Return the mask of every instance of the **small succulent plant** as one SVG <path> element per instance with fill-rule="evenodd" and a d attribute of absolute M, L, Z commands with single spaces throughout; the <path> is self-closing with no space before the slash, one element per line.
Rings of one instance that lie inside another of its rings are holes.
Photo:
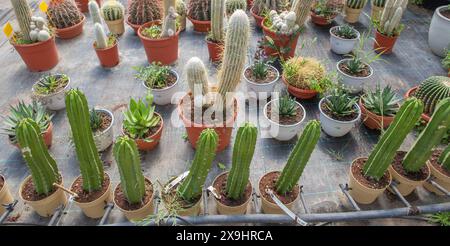
<path fill-rule="evenodd" d="M 93 107 L 90 111 L 90 125 L 93 132 L 100 128 L 102 122 L 102 118 L 101 117 Z"/>
<path fill-rule="evenodd" d="M 156 106 L 153 106 L 153 96 L 150 91 L 145 98 L 145 103 L 141 98 L 137 101 L 131 98 L 128 109 L 124 113 L 124 119 L 123 124 L 124 128 L 130 136 L 130 137 L 135 139 L 138 138 L 143 139 L 146 135 L 150 128 L 157 126 L 161 119 L 154 111 Z"/>
<path fill-rule="evenodd" d="M 354 28 L 350 26 L 345 24 L 345 25 L 340 26 L 335 29 L 334 34 L 342 38 L 349 39 L 353 39 L 357 38 L 357 32 Z"/>
<path fill-rule="evenodd" d="M 65 87 L 68 83 L 69 82 L 69 78 L 67 75 L 63 74 L 49 74 L 40 79 L 33 88 L 34 90 L 37 94 L 46 95 L 54 93 Z"/>
<path fill-rule="evenodd" d="M 146 85 L 150 88 L 155 89 L 159 89 L 167 87 L 167 77 L 168 77 L 170 73 L 170 69 L 168 66 L 164 66 L 159 63 L 153 63 L 146 67 L 134 67 L 134 70 L 138 71 L 137 72 L 135 76 L 135 78 L 139 79 L 145 82 Z"/>
<path fill-rule="evenodd" d="M 351 115 L 356 112 L 356 106 L 357 98 L 350 96 L 345 89 L 340 87 L 335 87 L 337 88 L 332 89 L 329 95 L 324 99 L 323 106 L 332 114 L 338 117 L 343 117 Z"/>
<path fill-rule="evenodd" d="M 279 98 L 279 100 L 273 102 L 272 109 L 276 115 L 282 116 L 285 117 L 295 116 L 297 113 L 298 104 L 297 104 L 296 100 L 288 95 L 283 95 L 283 96 Z"/>
<path fill-rule="evenodd" d="M 386 86 L 382 90 L 378 84 L 375 90 L 367 92 L 366 94 L 362 96 L 362 101 L 365 107 L 370 111 L 378 115 L 385 116 L 394 116 L 398 112 L 400 99 L 398 99 L 395 93 L 390 86 Z"/>

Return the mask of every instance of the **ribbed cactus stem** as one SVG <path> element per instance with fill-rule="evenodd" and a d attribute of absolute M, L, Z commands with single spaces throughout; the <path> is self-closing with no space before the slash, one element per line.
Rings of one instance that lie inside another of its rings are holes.
<path fill-rule="evenodd" d="M 372 0 L 372 4 L 375 6 L 379 7 L 383 7 L 385 6 L 385 2 L 387 1 L 384 0 Z"/>
<path fill-rule="evenodd" d="M 232 161 L 232 166 L 227 179 L 226 190 L 228 198 L 235 199 L 239 199 L 243 195 L 248 183 L 250 171 L 250 165 L 254 154 L 257 136 L 257 129 L 252 123 L 246 123 L 239 128 L 236 137 L 234 144 L 233 150 Z"/>
<path fill-rule="evenodd" d="M 164 21 L 162 26 L 162 30 L 161 37 L 166 38 L 164 37 L 169 37 L 175 35 L 176 31 L 176 20 L 178 15 L 176 12 L 174 7 L 169 7 L 167 15 L 164 17 Z"/>
<path fill-rule="evenodd" d="M 383 11 L 381 16 L 380 23 L 380 27 L 383 29 L 378 31 L 388 36 L 393 36 L 400 25 L 400 23 L 403 13 L 406 9 L 407 4 L 408 0 L 387 0 Z"/>
<path fill-rule="evenodd" d="M 365 5 L 367 1 L 368 0 L 347 0 L 347 4 L 346 2 L 347 7 L 354 9 L 362 9 Z"/>
<path fill-rule="evenodd" d="M 50 23 L 55 27 L 59 29 L 70 27 L 75 25 L 81 22 L 83 16 L 73 0 L 53 0 L 49 2 L 49 6 L 47 12 L 47 17 Z"/>
<path fill-rule="evenodd" d="M 432 154 L 433 148 L 439 144 L 444 134 L 446 133 L 450 126 L 450 98 L 446 98 L 439 103 L 436 109 L 431 118 L 424 130 L 422 131 L 410 150 L 406 155 L 403 161 L 403 165 L 404 169 L 408 172 L 418 172 L 426 163 L 426 162 Z"/>
<path fill-rule="evenodd" d="M 392 13 L 396 10 L 393 9 L 394 3 L 395 5 L 395 0 L 386 0 L 385 6 L 383 11 L 381 15 L 380 22 L 380 26 L 384 27 L 386 22 L 389 18 L 391 14 Z"/>
<path fill-rule="evenodd" d="M 444 150 L 439 158 L 438 162 L 448 171 L 450 172 L 450 145 L 448 145 Z"/>
<path fill-rule="evenodd" d="M 277 192 L 280 194 L 284 194 L 291 191 L 295 186 L 300 178 L 307 163 L 320 137 L 321 130 L 320 122 L 316 120 L 310 120 L 303 131 L 294 148 L 290 154 L 287 162 L 280 176 L 277 181 L 276 186 Z"/>
<path fill-rule="evenodd" d="M 192 57 L 187 63 L 185 69 L 186 76 L 189 88 L 191 92 L 194 96 L 204 96 L 209 93 L 208 78 L 207 71 L 202 61 L 197 57 Z"/>
<path fill-rule="evenodd" d="M 101 19 L 99 6 L 95 0 L 90 0 L 88 4 L 88 7 L 90 15 L 94 24 L 97 23 L 101 23 Z"/>
<path fill-rule="evenodd" d="M 178 194 L 186 201 L 192 201 L 200 196 L 201 196 L 203 186 L 214 159 L 218 141 L 218 136 L 216 132 L 212 129 L 206 129 L 202 131 L 197 142 L 195 155 L 188 175 L 178 188 Z"/>
<path fill-rule="evenodd" d="M 36 122 L 29 118 L 25 118 L 19 123 L 16 129 L 16 136 L 23 156 L 31 173 L 33 183 L 35 189 L 38 194 L 48 194 L 55 189 L 53 184 L 57 182 L 59 175 L 57 166 L 55 160 L 50 155 L 41 135 L 41 131 Z"/>
<path fill-rule="evenodd" d="M 163 12 L 163 8 L 160 3 L 160 1 L 154 0 L 132 0 L 129 5 L 128 10 L 129 17 L 132 24 L 136 24 L 141 25 L 148 22 L 162 19 Z"/>
<path fill-rule="evenodd" d="M 128 202 L 132 204 L 140 203 L 145 195 L 145 179 L 142 172 L 141 168 L 141 164 L 139 154 L 135 141 L 127 136 L 120 136 L 116 141 L 114 145 L 113 152 L 119 171 L 122 191 L 123 191 Z"/>
<path fill-rule="evenodd" d="M 169 13 L 169 8 L 171 7 L 175 8 L 176 4 L 176 1 L 174 0 L 163 0 L 164 17 L 165 18 Z"/>
<path fill-rule="evenodd" d="M 89 109 L 85 95 L 79 89 L 71 89 L 66 93 L 65 100 L 66 108 L 75 147 L 83 181 L 83 190 L 90 192 L 101 189 L 104 176 L 103 165 L 100 159 L 94 140 L 92 131 L 90 125 L 90 120 Z"/>
<path fill-rule="evenodd" d="M 296 13 L 296 24 L 300 26 L 300 27 L 303 26 L 306 20 L 310 14 L 311 7 L 314 2 L 314 0 L 294 0 L 292 5 L 291 10 L 292 11 Z"/>
<path fill-rule="evenodd" d="M 196 20 L 205 21 L 207 21 L 211 20 L 211 16 L 210 7 L 211 0 L 188 0 L 187 9 L 187 15 L 192 18 Z"/>
<path fill-rule="evenodd" d="M 94 29 L 96 41 L 96 48 L 99 49 L 103 49 L 107 48 L 107 37 L 101 24 L 99 23 L 95 23 Z"/>
<path fill-rule="evenodd" d="M 29 41 L 31 40 L 30 35 L 31 28 L 30 27 L 31 18 L 32 16 L 32 12 L 29 5 L 28 6 L 27 0 L 11 0 L 12 5 L 22 34 L 23 35 L 23 39 Z"/>
<path fill-rule="evenodd" d="M 423 103 L 419 100 L 415 98 L 409 98 L 402 105 L 396 115 L 393 122 L 382 136 L 369 156 L 364 166 L 363 170 L 365 175 L 374 178 L 378 180 L 383 177 L 385 172 L 393 160 L 398 149 L 408 134 L 413 128 L 418 120 L 423 110 Z"/>
<path fill-rule="evenodd" d="M 103 18 L 107 21 L 112 21 L 122 19 L 124 14 L 124 6 L 119 2 L 115 0 L 108 0 L 107 2 L 103 4 L 101 10 Z"/>
<path fill-rule="evenodd" d="M 224 11 L 225 5 L 225 1 L 223 0 L 211 0 L 211 28 L 212 40 L 216 42 L 223 42 L 224 36 L 224 17 L 225 9 Z"/>

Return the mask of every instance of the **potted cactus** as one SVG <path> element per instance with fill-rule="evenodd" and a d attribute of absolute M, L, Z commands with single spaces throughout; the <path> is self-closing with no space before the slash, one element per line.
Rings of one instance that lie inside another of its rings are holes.
<path fill-rule="evenodd" d="M 174 7 L 172 5 L 168 10 L 168 14 L 164 17 L 164 21 L 161 26 L 160 21 L 153 21 L 142 25 L 138 30 L 138 35 L 144 47 L 147 57 L 149 63 L 155 62 L 159 62 L 165 65 L 169 65 L 174 63 L 178 58 L 178 51 L 179 29 L 176 25 L 176 20 L 178 15 L 175 11 Z"/>
<path fill-rule="evenodd" d="M 261 202 L 262 212 L 269 214 L 283 214 L 284 212 L 278 207 L 270 196 L 267 190 L 271 190 L 276 197 L 288 208 L 292 209 L 293 205 L 299 196 L 300 190 L 300 186 L 297 184 L 310 157 L 320 137 L 320 122 L 316 120 L 310 120 L 306 126 L 290 154 L 286 164 L 281 173 L 278 171 L 273 171 L 265 174 L 259 181 L 259 190 L 261 197 Z"/>
<path fill-rule="evenodd" d="M 233 14 L 235 10 L 240 9 L 245 11 L 247 8 L 247 0 L 225 0 L 225 14 L 226 12 L 227 16 L 231 16 L 231 14 Z"/>
<path fill-rule="evenodd" d="M 15 201 L 11 193 L 8 185 L 4 176 L 0 174 L 0 204 L 5 205 L 10 204 Z M 6 211 L 4 206 L 0 206 L 0 215 L 1 215 Z"/>
<path fill-rule="evenodd" d="M 244 78 L 246 82 L 248 96 L 259 100 L 263 100 L 267 99 L 274 90 L 276 85 L 279 78 L 279 72 L 274 66 L 270 65 L 271 61 L 266 58 L 262 53 L 260 49 L 258 53 L 257 51 L 254 63 L 248 66 L 244 69 Z"/>
<path fill-rule="evenodd" d="M 446 57 L 442 60 L 442 64 L 445 69 L 448 70 L 448 77 L 450 77 L 450 51 L 448 51 Z"/>
<path fill-rule="evenodd" d="M 119 64 L 120 60 L 119 55 L 117 38 L 112 34 L 106 35 L 104 31 L 103 26 L 99 23 L 95 23 L 94 27 L 95 39 L 93 46 L 96 52 L 98 58 L 102 67 L 109 68 L 114 67 Z"/>
<path fill-rule="evenodd" d="M 146 151 L 154 149 L 157 145 L 161 137 L 164 124 L 163 119 L 160 114 L 155 112 L 155 106 L 153 105 L 153 95 L 149 90 L 145 98 L 145 103 L 141 98 L 137 101 L 131 98 L 128 109 L 123 113 L 124 117 L 122 130 L 124 134 L 134 139 L 139 150 Z"/>
<path fill-rule="evenodd" d="M 311 21 L 315 24 L 321 26 L 326 26 L 330 25 L 339 13 L 342 8 L 342 6 L 338 6 L 340 5 L 335 2 L 335 0 L 317 0 L 313 5 L 311 9 Z"/>
<path fill-rule="evenodd" d="M 113 130 L 114 118 L 113 114 L 109 110 L 100 108 L 96 109 L 92 108 L 90 111 L 90 123 L 91 129 L 93 133 L 94 141 L 98 151 L 101 152 L 105 150 L 112 145 L 113 141 Z"/>
<path fill-rule="evenodd" d="M 49 153 L 40 134 L 40 128 L 37 123 L 30 118 L 25 118 L 20 121 L 16 129 L 16 134 L 18 142 L 21 147 L 22 156 L 25 160 L 30 171 L 31 175 L 26 177 L 19 187 L 19 195 L 21 199 L 33 208 L 40 216 L 47 217 L 51 216 L 57 207 L 67 203 L 67 199 L 64 191 L 55 187 L 55 184 L 63 185 L 63 179 L 53 158 Z"/>
<path fill-rule="evenodd" d="M 404 27 L 404 25 L 400 23 L 403 13 L 406 9 L 408 0 L 387 0 L 386 4 L 381 16 L 380 20 L 376 19 L 373 20 L 374 24 L 376 28 L 375 35 L 374 48 L 375 52 L 381 52 L 385 54 L 392 53 L 393 48 L 397 39 Z"/>
<path fill-rule="evenodd" d="M 189 60 L 185 68 L 190 91 L 180 101 L 178 105 L 178 112 L 186 128 L 189 142 L 195 148 L 199 136 L 202 131 L 207 128 L 211 128 L 215 130 L 219 137 L 219 143 L 217 151 L 223 151 L 229 144 L 234 123 L 237 116 L 237 101 L 234 97 L 234 92 L 240 82 L 243 73 L 248 45 L 250 28 L 248 18 L 243 10 L 236 10 L 230 18 L 225 38 L 222 65 L 218 75 L 218 85 L 216 91 L 209 87 L 207 73 L 203 63 L 196 57 Z M 212 109 L 215 114 L 210 114 Z"/>
<path fill-rule="evenodd" d="M 213 182 L 213 186 L 219 195 L 221 197 L 215 197 L 216 206 L 219 214 L 245 214 L 252 195 L 252 183 L 249 181 L 250 167 L 254 152 L 257 138 L 257 129 L 253 124 L 246 122 L 238 129 L 233 148 L 232 166 L 230 171 L 218 175 Z"/>
<path fill-rule="evenodd" d="M 282 11 L 285 6 L 285 2 L 282 0 L 275 0 L 271 1 L 261 0 L 255 0 L 253 3 L 252 7 L 250 10 L 250 12 L 254 18 L 257 27 L 262 28 L 262 22 L 264 18 L 264 16 L 268 14 L 271 10 L 274 10 L 278 12 Z M 313 0 L 308 0 L 312 3 Z"/>
<path fill-rule="evenodd" d="M 105 21 L 107 25 L 110 32 L 111 33 L 115 35 L 121 35 L 125 32 L 124 25 L 124 16 L 125 12 L 124 7 L 119 1 L 115 0 L 108 0 L 101 8 L 101 15 Z"/>
<path fill-rule="evenodd" d="M 410 98 L 403 103 L 395 117 L 393 122 L 379 140 L 375 147 L 370 154 L 368 158 L 360 157 L 354 160 L 351 165 L 349 173 L 349 181 L 350 195 L 354 198 L 356 202 L 363 204 L 369 204 L 375 201 L 386 189 L 392 181 L 392 177 L 388 169 L 396 156 L 396 152 L 410 131 L 411 131 L 418 120 L 423 109 L 423 105 L 421 101 L 415 98 Z"/>
<path fill-rule="evenodd" d="M 162 19 L 163 14 L 163 10 L 160 1 L 156 0 L 130 0 L 128 7 L 128 15 L 126 21 L 129 26 L 137 33 L 140 26 L 148 22 L 157 21 Z"/>
<path fill-rule="evenodd" d="M 56 27 L 56 37 L 63 39 L 70 39 L 75 37 L 81 34 L 83 30 L 83 26 L 85 21 L 85 17 L 79 10 L 76 5 L 74 1 L 70 0 L 50 0 L 49 6 L 47 12 L 47 18 L 51 26 Z"/>
<path fill-rule="evenodd" d="M 385 129 L 392 123 L 393 119 L 399 108 L 399 103 L 400 99 L 397 98 L 396 93 L 392 90 L 390 86 L 386 86 L 382 90 L 378 84 L 375 89 L 376 90 L 366 92 L 365 94 L 361 96 L 358 104 L 361 110 L 362 116 L 362 120 L 365 126 L 371 129 Z"/>
<path fill-rule="evenodd" d="M 300 27 L 304 27 L 304 25 L 307 19 L 311 12 L 311 9 L 315 1 L 316 0 L 293 0 L 291 6 L 290 11 L 295 12 L 296 16 L 296 24 Z"/>
<path fill-rule="evenodd" d="M 344 16 L 344 20 L 349 23 L 354 23 L 358 22 L 359 18 L 360 15 L 363 9 L 367 2 L 367 0 L 347 0 L 345 5 L 344 10 L 345 15 Z"/>
<path fill-rule="evenodd" d="M 186 27 L 187 9 L 186 5 L 184 1 L 185 0 L 176 0 L 176 11 L 178 15 L 177 19 L 177 23 L 179 23 L 179 26 L 180 32 L 185 31 Z"/>
<path fill-rule="evenodd" d="M 141 168 L 140 156 L 135 141 L 127 136 L 122 136 L 117 138 L 113 152 L 119 171 L 121 182 L 114 188 L 114 202 L 121 212 L 125 214 L 126 218 L 130 220 L 141 220 L 152 214 L 154 209 L 153 204 L 153 200 L 156 192 L 149 178 L 144 177 Z"/>
<path fill-rule="evenodd" d="M 165 105 L 170 104 L 173 96 L 178 90 L 178 85 L 179 77 L 176 71 L 175 71 L 168 66 L 165 66 L 155 62 L 150 65 L 146 67 L 133 67 L 137 72 L 134 78 L 140 79 L 147 90 L 151 90 L 154 96 L 153 101 L 156 104 L 161 105 Z"/>
<path fill-rule="evenodd" d="M 450 5 L 445 5 L 439 7 L 435 9 L 434 14 L 432 18 L 428 33 L 428 43 L 433 53 L 441 57 L 445 57 L 446 52 L 449 48 L 450 40 L 450 32 L 448 32 L 450 25 Z"/>
<path fill-rule="evenodd" d="M 198 32 L 205 33 L 209 32 L 211 28 L 211 0 L 188 0 L 187 7 L 187 17 L 192 23 L 194 27 L 194 31 Z"/>
<path fill-rule="evenodd" d="M 450 144 L 444 150 L 440 149 L 435 149 L 432 154 L 432 155 L 427 163 L 428 167 L 430 168 L 431 174 L 434 178 L 434 181 L 446 189 L 450 191 Z M 423 186 L 428 190 L 439 195 L 446 195 L 427 182 L 423 182 Z"/>
<path fill-rule="evenodd" d="M 75 0 L 76 5 L 81 12 L 88 12 L 90 10 L 89 7 L 89 3 L 94 0 Z M 102 0 L 95 0 L 95 1 L 98 6 L 101 6 Z"/>
<path fill-rule="evenodd" d="M 33 17 L 31 9 L 26 0 L 11 0 L 12 5 L 20 28 L 20 32 L 15 32 L 9 42 L 19 54 L 29 70 L 34 72 L 50 70 L 52 68 L 57 65 L 59 60 L 55 42 L 54 33 L 52 29 L 47 27 L 44 17 Z"/>
<path fill-rule="evenodd" d="M 111 181 L 108 175 L 103 169 L 103 164 L 99 156 L 94 140 L 93 133 L 90 126 L 90 117 L 88 105 L 85 95 L 79 89 L 71 89 L 66 94 L 66 108 L 72 134 L 72 138 L 75 148 L 80 168 L 81 175 L 76 178 L 71 185 L 69 189 L 77 195 L 74 201 L 75 204 L 79 206 L 87 217 L 94 218 L 98 218 L 102 217 L 105 211 L 105 204 L 111 201 Z"/>
<path fill-rule="evenodd" d="M 224 0 L 211 0 L 211 32 L 207 35 L 206 39 L 209 55 L 211 61 L 216 62 L 220 60 L 223 49 L 224 33 L 224 11 L 225 6 L 224 4 Z"/>
<path fill-rule="evenodd" d="M 10 143 L 19 148 L 19 144 L 17 140 L 16 130 L 20 122 L 24 119 L 29 118 L 36 122 L 39 127 L 43 140 L 45 144 L 49 149 L 52 144 L 53 128 L 52 120 L 53 115 L 48 114 L 43 106 L 38 101 L 34 101 L 30 104 L 26 104 L 22 101 L 19 101 L 18 105 L 14 106 L 10 105 L 10 115 L 6 118 L 4 123 L 5 125 L 4 132 L 8 137 Z"/>
<path fill-rule="evenodd" d="M 371 19 L 375 20 L 380 19 L 381 15 L 384 10 L 385 4 L 386 4 L 386 0 L 371 0 Z"/>
<path fill-rule="evenodd" d="M 215 157 L 215 150 L 217 147 L 219 139 L 217 133 L 212 129 L 204 129 L 201 133 L 198 139 L 195 155 L 190 168 L 189 173 L 185 179 L 180 183 L 175 184 L 171 187 L 163 186 L 162 199 L 167 210 L 171 211 L 175 210 L 176 213 L 181 216 L 191 216 L 198 215 L 201 210 L 202 190 L 209 171 L 212 165 L 212 163 Z"/>
<path fill-rule="evenodd" d="M 70 79 L 66 74 L 48 74 L 39 79 L 32 87 L 32 97 L 41 103 L 46 109 L 51 110 L 57 111 L 65 108 L 64 93 L 69 89 Z"/>
<path fill-rule="evenodd" d="M 354 49 L 358 42 L 360 34 L 356 29 L 348 25 L 343 25 L 339 26 L 335 26 L 329 29 L 330 35 L 330 45 L 331 49 L 334 53 L 342 55 L 350 53 Z"/>

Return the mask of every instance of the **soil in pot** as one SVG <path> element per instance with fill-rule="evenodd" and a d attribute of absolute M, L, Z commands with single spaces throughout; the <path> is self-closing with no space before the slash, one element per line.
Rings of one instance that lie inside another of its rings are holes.
<path fill-rule="evenodd" d="M 96 111 L 96 114 L 100 117 L 101 121 L 99 128 L 95 129 L 94 133 L 93 131 L 94 136 L 99 134 L 106 130 L 111 124 L 112 120 L 112 116 L 107 113 L 102 111 Z"/>
<path fill-rule="evenodd" d="M 260 182 L 259 185 L 259 189 L 261 193 L 262 196 L 268 201 L 272 203 L 275 203 L 268 193 L 267 194 L 266 189 L 268 189 L 272 190 L 278 199 L 284 204 L 288 204 L 294 202 L 298 196 L 300 191 L 300 189 L 299 184 L 295 186 L 292 191 L 288 192 L 285 194 L 279 194 L 276 190 L 276 182 L 280 175 L 280 172 L 271 172 L 262 177 Z"/>
<path fill-rule="evenodd" d="M 177 77 L 174 73 L 170 71 L 168 75 L 165 79 L 166 85 L 165 83 L 165 87 L 156 87 L 150 86 L 150 85 L 146 80 L 144 83 L 146 87 L 153 89 L 162 89 L 170 87 L 176 83 L 177 81 Z"/>
<path fill-rule="evenodd" d="M 426 179 L 430 174 L 429 175 L 429 170 L 426 165 L 422 166 L 422 168 L 417 172 L 412 173 L 408 173 L 403 167 L 402 163 L 404 158 L 406 154 L 406 152 L 402 151 L 397 151 L 397 152 L 391 165 L 392 167 L 397 173 L 406 178 L 415 181 L 422 181 Z"/>
<path fill-rule="evenodd" d="M 433 167 L 443 174 L 444 174 L 449 177 L 450 177 L 450 170 L 445 169 L 441 164 L 438 160 L 443 151 L 442 149 L 435 149 L 432 154 L 432 155 L 429 160 L 429 161 Z"/>
<path fill-rule="evenodd" d="M 192 201 L 187 201 L 182 198 L 178 195 L 177 188 L 182 183 L 178 183 L 167 193 L 162 192 L 162 198 L 165 204 L 166 208 L 169 206 L 169 210 L 172 209 L 181 209 L 181 210 L 185 209 L 187 210 L 198 204 L 199 202 L 202 197 L 202 195 L 196 198 Z M 179 214 L 182 215 L 184 211 L 176 211 L 181 213 Z"/>
<path fill-rule="evenodd" d="M 198 124 L 220 124 L 220 122 L 215 122 L 216 116 L 214 112 L 210 115 L 212 116 L 205 120 L 203 116 L 205 113 L 209 108 L 207 107 L 202 108 L 202 114 L 198 116 L 198 112 L 195 112 L 196 110 L 194 106 L 194 99 L 191 95 L 186 95 L 183 99 L 183 101 L 190 100 L 190 103 L 182 103 L 182 111 L 186 119 L 190 119 L 190 121 L 195 123 Z M 224 126 L 227 119 L 231 119 L 232 115 L 237 107 L 237 101 L 234 101 L 234 105 L 231 110 L 226 110 L 229 108 L 225 108 L 223 112 L 223 122 Z"/>
<path fill-rule="evenodd" d="M 302 109 L 299 105 L 296 105 L 296 115 L 292 116 L 285 116 L 279 115 L 277 118 L 274 112 L 273 114 L 271 108 L 271 103 L 267 105 L 266 115 L 269 119 L 281 125 L 291 125 L 295 124 L 299 122 L 303 119 L 303 115 L 304 113 Z"/>
<path fill-rule="evenodd" d="M 273 82 L 277 77 L 277 71 L 275 71 L 275 69 L 269 66 L 267 66 L 267 74 L 265 78 L 258 78 L 253 75 L 252 67 L 247 68 L 244 73 L 245 77 L 252 82 L 260 84 L 263 84 Z"/>
<path fill-rule="evenodd" d="M 364 67 L 361 72 L 360 72 L 356 74 L 351 73 L 347 66 L 347 65 L 345 62 L 341 62 L 339 65 L 339 69 L 346 74 L 351 76 L 358 77 L 368 77 L 371 73 L 370 67 L 366 64 L 362 64 L 364 65 Z"/>
<path fill-rule="evenodd" d="M 110 180 L 109 176 L 105 174 L 104 177 L 101 189 L 96 191 L 90 192 L 84 191 L 82 186 L 83 182 L 83 178 L 80 176 L 75 180 L 71 188 L 71 191 L 75 192 L 78 196 L 75 200 L 77 202 L 82 203 L 86 203 L 91 202 L 97 199 L 103 195 L 107 190 L 110 184 Z"/>
<path fill-rule="evenodd" d="M 122 190 L 120 184 L 117 186 L 114 192 L 114 200 L 115 202 L 121 209 L 129 211 L 137 210 L 143 207 L 150 202 L 153 196 L 154 191 L 152 183 L 147 179 L 145 179 L 145 193 L 143 199 L 141 203 L 132 204 L 128 202 L 125 195 Z"/>
<path fill-rule="evenodd" d="M 356 162 L 351 166 L 351 171 L 353 175 L 358 182 L 366 187 L 373 189 L 382 189 L 386 187 L 390 184 L 390 176 L 388 171 L 385 172 L 382 178 L 377 181 L 377 180 L 371 177 L 364 175 L 364 173 L 363 168 L 367 160 L 367 159 L 360 158 L 354 161 Z"/>
<path fill-rule="evenodd" d="M 43 194 L 39 194 L 36 192 L 34 184 L 32 180 L 34 180 L 31 178 L 27 180 L 27 181 L 24 185 L 22 191 L 22 195 L 21 193 L 22 198 L 26 200 L 27 201 L 38 201 L 50 196 L 51 195 L 55 193 L 55 192 L 59 189 L 55 188 L 48 194 L 47 195 Z M 62 179 L 61 176 L 60 176 L 57 181 L 58 185 L 62 183 Z"/>
<path fill-rule="evenodd" d="M 358 116 L 358 111 L 356 106 L 354 106 L 354 110 L 355 109 L 352 113 L 352 114 L 344 116 L 336 115 L 331 111 L 323 104 L 327 103 L 324 101 L 320 106 L 322 110 L 326 115 L 335 120 L 347 122 L 345 121 L 351 121 L 357 118 Z"/>
<path fill-rule="evenodd" d="M 65 88 L 69 82 L 69 79 L 70 78 L 61 76 L 61 75 L 56 74 L 52 76 L 55 78 L 56 78 L 56 82 L 57 86 L 52 89 L 54 90 L 47 92 L 49 93 L 45 93 L 45 91 L 40 91 L 39 87 L 40 87 L 37 83 L 33 85 L 33 92 L 34 92 L 38 95 L 46 96 L 49 95 L 59 92 Z M 42 80 L 41 78 L 40 82 Z"/>
<path fill-rule="evenodd" d="M 250 197 L 252 193 L 252 187 L 250 183 L 248 183 L 245 190 L 243 196 L 236 200 L 228 198 L 227 195 L 226 189 L 227 183 L 228 173 L 225 173 L 219 176 L 218 176 L 213 185 L 217 192 L 221 195 L 221 199 L 219 199 L 220 203 L 230 207 L 237 206 L 244 204 Z"/>
<path fill-rule="evenodd" d="M 440 11 L 440 12 L 445 18 L 450 19 L 450 10 L 445 8 L 441 10 Z"/>

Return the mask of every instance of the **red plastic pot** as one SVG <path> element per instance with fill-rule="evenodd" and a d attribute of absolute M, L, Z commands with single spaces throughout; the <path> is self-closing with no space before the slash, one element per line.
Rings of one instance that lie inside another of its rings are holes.
<path fill-rule="evenodd" d="M 250 10 L 252 8 L 253 4 L 253 0 L 247 0 L 247 9 Z"/>
<path fill-rule="evenodd" d="M 130 17 L 129 15 L 126 19 L 126 23 L 134 30 L 135 34 L 137 34 L 138 30 L 141 26 L 142 25 L 136 24 L 131 23 L 129 19 L 130 19 Z"/>
<path fill-rule="evenodd" d="M 88 6 L 88 2 L 91 0 L 75 0 L 75 1 L 77 5 L 77 6 L 81 12 L 87 12 L 89 11 Z M 96 1 L 100 8 L 101 6 L 101 0 L 96 0 Z"/>
<path fill-rule="evenodd" d="M 285 85 L 286 85 L 288 92 L 297 98 L 302 99 L 310 99 L 315 97 L 318 93 L 317 91 L 311 90 L 300 89 L 290 85 L 286 80 L 283 74 L 282 76 L 282 80 Z"/>
<path fill-rule="evenodd" d="M 327 18 L 322 16 L 316 15 L 312 10 L 311 13 L 311 21 L 315 24 L 321 26 L 326 26 L 330 25 L 332 21 L 333 21 L 336 16 L 337 15 L 334 15 L 329 18 Z"/>
<path fill-rule="evenodd" d="M 143 24 L 138 30 L 138 35 L 144 47 L 147 57 L 149 63 L 156 62 L 160 62 L 164 65 L 168 65 L 172 64 L 177 60 L 178 56 L 178 48 L 179 30 L 172 36 L 167 38 L 151 39 L 146 37 L 141 34 L 144 28 L 149 27 L 155 25 L 160 25 L 160 21 L 153 21 Z"/>
<path fill-rule="evenodd" d="M 74 25 L 74 26 L 69 27 L 60 29 L 56 29 L 56 35 L 58 38 L 65 39 L 70 39 L 75 37 L 81 34 L 83 30 L 83 26 L 86 18 L 84 17 L 86 16 L 82 15 L 82 19 L 79 23 Z"/>
<path fill-rule="evenodd" d="M 406 92 L 406 93 L 404 97 L 407 98 L 411 97 L 414 92 L 418 89 L 418 86 L 416 86 L 411 88 Z M 423 114 L 422 112 L 421 117 L 424 121 L 429 122 L 431 118 L 430 116 L 424 113 Z"/>
<path fill-rule="evenodd" d="M 221 60 L 223 49 L 223 43 L 220 43 L 212 42 L 208 40 L 206 40 L 209 54 L 211 61 L 216 62 Z"/>
<path fill-rule="evenodd" d="M 374 48 L 375 52 L 379 53 L 383 52 L 383 54 L 388 54 L 392 53 L 392 51 L 398 36 L 394 36 L 392 37 L 386 36 L 378 32 L 378 30 L 376 30 L 375 33 L 375 37 Z"/>
<path fill-rule="evenodd" d="M 361 97 L 359 101 L 359 106 L 361 110 L 362 120 L 364 124 L 364 125 L 370 129 L 376 129 L 380 130 L 382 125 L 383 125 L 384 130 L 385 129 L 393 122 L 394 118 L 393 116 L 384 116 L 378 115 L 370 111 L 366 108 L 362 102 L 362 101 Z"/>
<path fill-rule="evenodd" d="M 204 21 L 196 20 L 188 16 L 187 17 L 192 23 L 194 27 L 194 31 L 198 32 L 205 33 L 209 32 L 211 29 L 211 21 Z"/>
<path fill-rule="evenodd" d="M 42 137 L 45 145 L 49 148 L 50 148 L 52 144 L 53 132 L 53 124 L 51 121 L 46 131 L 42 133 Z M 18 143 L 14 144 L 12 144 L 18 148 L 20 148 Z"/>
<path fill-rule="evenodd" d="M 120 60 L 119 58 L 118 45 L 117 40 L 114 45 L 111 47 L 103 49 L 99 49 L 94 46 L 96 45 L 93 45 L 94 48 L 99 59 L 101 66 L 109 68 L 118 65 Z"/>
<path fill-rule="evenodd" d="M 260 28 L 262 28 L 262 22 L 264 18 L 264 17 L 258 15 L 253 12 L 253 7 L 250 11 L 251 15 L 254 17 L 256 26 Z"/>
<path fill-rule="evenodd" d="M 155 134 L 154 134 L 147 138 L 151 140 L 149 141 L 148 139 L 147 141 L 143 139 L 134 139 L 138 149 L 142 151 L 149 151 L 154 149 L 158 144 L 160 140 L 162 135 L 162 131 L 164 126 L 164 122 L 163 119 L 160 114 L 155 112 L 155 114 L 159 116 L 161 120 L 161 124 L 160 127 Z"/>
<path fill-rule="evenodd" d="M 299 33 L 295 36 L 279 35 L 272 31 L 267 27 L 262 24 L 263 31 L 264 35 L 270 37 L 274 42 L 275 46 L 277 46 L 279 50 L 280 49 L 289 47 L 289 51 L 286 53 L 282 54 L 282 57 L 286 60 L 290 58 L 294 57 L 297 44 L 299 36 Z M 267 46 L 264 46 L 264 50 L 266 54 L 266 55 L 275 57 L 279 56 L 278 52 L 275 50 Z M 263 22 L 261 23 L 264 23 L 264 19 Z"/>
<path fill-rule="evenodd" d="M 46 41 L 30 44 L 17 44 L 11 43 L 16 50 L 19 54 L 26 65 L 30 71 L 34 72 L 38 72 L 50 70 L 58 64 L 59 58 L 58 52 L 56 47 L 55 38 L 56 37 L 52 37 Z"/>

